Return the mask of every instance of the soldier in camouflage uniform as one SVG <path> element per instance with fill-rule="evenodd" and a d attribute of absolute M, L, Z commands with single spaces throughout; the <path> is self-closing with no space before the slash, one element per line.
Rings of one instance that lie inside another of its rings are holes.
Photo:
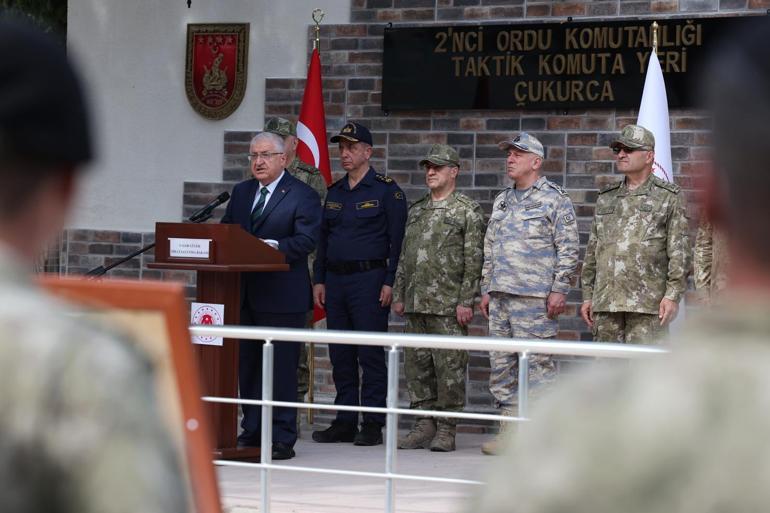
<path fill-rule="evenodd" d="M 753 512 L 768 511 L 770 492 L 766 477 L 770 475 L 770 419 L 766 409 L 770 396 L 770 224 L 758 220 L 770 218 L 768 161 L 762 158 L 770 138 L 770 47 L 767 43 L 770 20 L 759 16 L 750 29 L 741 24 L 738 42 L 724 34 L 715 53 L 719 57 L 697 82 L 711 89 L 715 152 L 715 181 L 707 181 L 703 196 L 707 222 L 728 238 L 729 270 L 721 304 L 700 316 L 688 317 L 685 328 L 672 335 L 676 345 L 670 354 L 599 372 L 594 368 L 555 393 L 523 427 L 510 452 L 490 469 L 488 484 L 468 506 L 467 513 L 682 513 Z"/>
<path fill-rule="evenodd" d="M 272 117 L 265 122 L 264 131 L 274 133 L 283 138 L 285 151 L 289 164 L 287 169 L 291 175 L 313 188 L 319 194 L 321 205 L 324 204 L 327 192 L 327 185 L 323 176 L 317 168 L 300 160 L 296 153 L 298 142 L 295 124 L 285 118 L 277 117 Z M 309 360 L 308 345 L 302 343 L 297 371 L 298 385 L 298 402 L 302 402 L 309 389 L 310 380 L 309 371 Z M 308 258 L 309 270 L 311 277 L 315 256 L 315 250 Z M 312 328 L 312 318 L 313 314 L 311 310 L 308 317 L 308 327 Z M 300 418 L 298 414 L 298 423 Z"/>
<path fill-rule="evenodd" d="M 726 273 L 727 265 L 726 237 L 721 232 L 715 231 L 710 223 L 702 222 L 699 226 L 696 237 L 693 254 L 694 282 L 698 300 L 703 304 L 710 305 L 714 303 L 720 293 L 725 287 L 727 279 Z"/>
<path fill-rule="evenodd" d="M 574 209 L 571 200 L 563 189 L 539 174 L 545 153 L 541 142 L 530 134 L 522 133 L 515 138 L 501 142 L 498 147 L 507 152 L 507 174 L 516 183 L 495 197 L 484 243 L 484 260 L 481 284 L 481 311 L 489 320 L 490 336 L 501 337 L 546 339 L 555 337 L 558 329 L 557 317 L 564 311 L 571 280 L 578 263 L 578 234 Z M 503 415 L 513 416 L 512 404 L 516 398 L 518 380 L 518 354 L 490 351 L 490 390 Z M 533 355 L 530 361 L 530 382 L 541 389 L 555 378 L 555 366 L 548 355 Z M 498 439 L 483 444 L 482 450 L 486 455 L 498 452 Z"/>
<path fill-rule="evenodd" d="M 426 169 L 426 183 L 431 191 L 410 207 L 393 292 L 393 311 L 399 315 L 406 315 L 406 332 L 462 336 L 467 334 L 467 325 L 473 317 L 473 307 L 481 271 L 484 224 L 482 209 L 478 203 L 455 190 L 456 178 L 459 172 L 459 156 L 451 146 L 436 143 L 420 163 Z M 424 348 L 406 348 L 404 366 L 412 409 L 461 411 L 465 404 L 465 386 L 468 351 Z M 446 452 L 455 450 L 456 419 L 417 417 L 414 426 L 408 435 L 399 439 L 399 449 L 429 448 L 433 451 Z"/>
<path fill-rule="evenodd" d="M 0 341 L 0 512 L 117 513 L 122 512 L 179 513 L 188 511 L 182 470 L 170 438 L 162 424 L 150 361 L 136 350 L 128 340 L 97 325 L 71 306 L 50 297 L 33 282 L 30 264 L 61 231 L 80 179 L 81 164 L 89 160 L 92 152 L 87 118 L 80 86 L 58 43 L 31 30 L 0 20 L 0 183 Z"/>
<path fill-rule="evenodd" d="M 679 186 L 659 179 L 652 174 L 655 141 L 652 133 L 643 127 L 628 124 L 611 145 L 617 156 L 618 171 L 626 175 L 625 180 L 609 185 L 599 192 L 594 220 L 586 250 L 582 273 L 583 300 L 581 315 L 593 332 L 595 341 L 650 343 L 666 335 L 669 323 L 676 317 L 679 302 L 685 290 L 691 257 L 684 197 Z"/>

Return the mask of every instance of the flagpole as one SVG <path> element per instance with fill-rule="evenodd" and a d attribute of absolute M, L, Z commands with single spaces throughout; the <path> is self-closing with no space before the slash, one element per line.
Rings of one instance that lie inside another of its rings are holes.
<path fill-rule="evenodd" d="M 310 343 L 308 353 L 308 402 L 312 404 L 314 401 L 314 372 L 315 368 L 314 347 L 314 343 Z M 323 10 L 318 8 L 313 10 L 311 16 L 315 24 L 314 31 L 315 35 L 313 41 L 313 50 L 320 51 L 320 23 L 323 19 L 325 14 Z M 314 424 L 314 409 L 308 408 L 306 412 L 307 419 L 309 424 Z"/>
<path fill-rule="evenodd" d="M 315 24 L 315 36 L 313 42 L 313 50 L 320 50 L 320 23 L 323 19 L 325 15 L 324 10 L 316 8 L 312 12 L 312 18 Z"/>
<path fill-rule="evenodd" d="M 652 25 L 653 36 L 652 39 L 653 43 L 652 44 L 652 52 L 656 54 L 657 53 L 658 43 L 658 30 L 659 26 L 657 22 L 658 21 L 654 21 Z"/>

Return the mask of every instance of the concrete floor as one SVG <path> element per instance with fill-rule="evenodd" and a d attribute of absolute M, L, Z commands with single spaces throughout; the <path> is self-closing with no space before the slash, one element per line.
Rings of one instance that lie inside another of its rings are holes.
<path fill-rule="evenodd" d="M 385 480 L 377 478 L 327 475 L 276 470 L 272 472 L 271 511 L 278 513 L 326 513 L 385 512 Z M 484 468 L 493 458 L 481 454 L 480 445 L 492 436 L 460 433 L 457 437 L 457 451 L 450 453 L 436 453 L 425 450 L 398 450 L 396 458 L 397 472 L 414 475 L 475 480 L 482 480 Z M 276 463 L 287 466 L 319 467 L 374 472 L 385 472 L 385 446 L 359 447 L 349 444 L 320 444 L 312 442 L 309 431 L 303 433 L 295 448 L 297 455 L 293 460 Z M 396 511 L 406 513 L 451 513 L 464 511 L 469 496 L 482 487 L 475 485 L 445 484 L 398 480 L 396 484 Z M 218 473 L 224 509 L 231 513 L 243 513 L 259 511 L 260 499 L 260 469 L 218 467 Z"/>

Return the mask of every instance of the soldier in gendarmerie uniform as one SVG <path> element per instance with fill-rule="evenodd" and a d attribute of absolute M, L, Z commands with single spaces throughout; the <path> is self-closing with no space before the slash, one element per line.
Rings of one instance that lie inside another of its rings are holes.
<path fill-rule="evenodd" d="M 484 260 L 481 282 L 481 311 L 489 320 L 489 334 L 496 337 L 549 339 L 556 336 L 558 329 L 558 315 L 563 313 L 578 259 L 578 232 L 572 202 L 563 188 L 539 175 L 545 153 L 542 143 L 531 134 L 521 133 L 515 138 L 501 142 L 498 147 L 507 152 L 507 175 L 516 182 L 495 198 L 484 242 Z M 512 416 L 518 387 L 518 354 L 492 351 L 490 355 L 490 390 L 503 415 Z M 548 355 L 532 355 L 529 372 L 530 383 L 542 390 L 555 378 L 555 366 Z M 498 453 L 498 438 L 482 445 L 482 453 L 493 454 Z M 504 422 L 503 430 L 510 425 Z"/>
<path fill-rule="evenodd" d="M 655 177 L 652 172 L 655 140 L 653 134 L 645 128 L 637 125 L 627 125 L 611 145 L 617 156 L 617 170 L 626 175 L 625 179 L 604 188 L 599 194 L 582 270 L 583 301 L 581 315 L 593 332 L 595 341 L 651 343 L 667 333 L 669 323 L 676 317 L 679 302 L 685 290 L 691 255 L 684 197 L 679 186 Z"/>
<path fill-rule="evenodd" d="M 284 148 L 289 164 L 286 168 L 292 176 L 307 184 L 317 192 L 323 205 L 327 192 L 327 184 L 319 169 L 299 159 L 296 153 L 298 142 L 295 124 L 285 118 L 277 117 L 272 117 L 265 122 L 264 131 L 280 135 L 284 140 Z M 312 380 L 309 374 L 309 359 L 313 356 L 308 354 L 307 344 L 301 344 L 301 348 L 297 372 L 298 388 L 297 394 L 299 402 L 303 402 Z M 309 271 L 312 278 L 315 251 L 308 257 Z M 312 327 L 312 310 L 308 319 L 308 327 Z"/>
<path fill-rule="evenodd" d="M 392 178 L 376 172 L 369 163 L 372 153 L 373 138 L 367 127 L 349 121 L 330 142 L 339 142 L 340 160 L 346 175 L 330 186 L 325 204 L 314 272 L 314 298 L 316 305 L 326 308 L 328 329 L 371 331 L 387 331 L 393 284 L 401 248 L 407 211 L 404 193 Z M 383 347 L 331 344 L 329 348 L 333 377 L 337 393 L 335 404 L 385 407 L 387 372 Z M 358 412 L 338 411 L 335 420 L 328 429 L 313 432 L 313 440 L 320 443 L 349 442 L 364 446 L 382 444 L 382 426 L 386 423 L 384 414 L 364 412 L 360 433 L 357 428 Z M 359 366 L 362 372 L 359 382 Z"/>
<path fill-rule="evenodd" d="M 484 217 L 479 203 L 454 190 L 459 170 L 459 155 L 452 147 L 436 143 L 419 165 L 425 166 L 427 186 L 431 191 L 410 207 L 393 293 L 393 312 L 406 317 L 406 331 L 412 333 L 439 334 L 460 336 L 467 335 L 467 326 L 473 316 L 473 303 L 477 294 L 483 257 Z M 465 404 L 465 387 L 468 352 L 463 350 L 420 348 L 406 348 L 404 360 L 405 373 L 412 409 L 462 411 Z M 401 449 L 429 448 L 433 451 L 445 452 L 455 450 L 456 419 L 418 417 L 409 434 L 398 440 Z"/>

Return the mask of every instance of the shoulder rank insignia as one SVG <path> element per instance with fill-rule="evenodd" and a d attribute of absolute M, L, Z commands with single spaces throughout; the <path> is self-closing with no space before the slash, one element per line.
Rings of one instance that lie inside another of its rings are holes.
<path fill-rule="evenodd" d="M 619 188 L 622 184 L 623 183 L 622 181 L 618 181 L 607 185 L 600 190 L 599 193 L 600 194 Z"/>
<path fill-rule="evenodd" d="M 505 201 L 501 201 L 497 206 L 497 209 L 504 211 L 507 209 L 507 205 Z"/>
<path fill-rule="evenodd" d="M 391 178 L 387 176 L 383 175 L 379 173 L 375 173 L 375 178 L 379 181 L 389 184 L 394 182 L 395 181 Z"/>

